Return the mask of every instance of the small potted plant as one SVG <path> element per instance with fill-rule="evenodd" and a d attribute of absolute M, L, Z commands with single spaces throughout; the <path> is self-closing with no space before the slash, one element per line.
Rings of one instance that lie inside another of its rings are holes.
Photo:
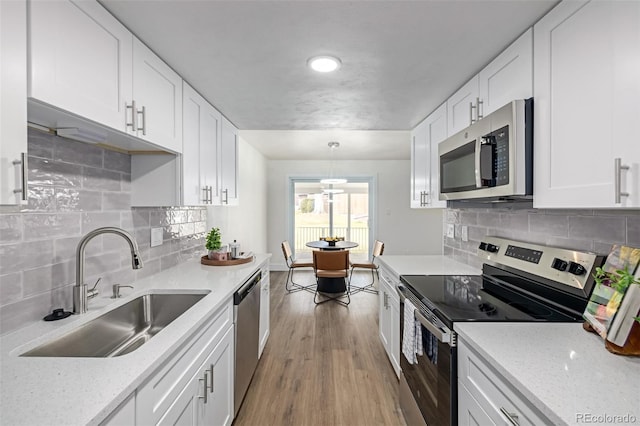
<path fill-rule="evenodd" d="M 205 246 L 208 251 L 208 258 L 214 260 L 227 260 L 227 253 L 226 246 L 222 246 L 221 239 L 221 233 L 219 228 L 212 228 L 210 232 L 206 235 L 206 244 Z"/>

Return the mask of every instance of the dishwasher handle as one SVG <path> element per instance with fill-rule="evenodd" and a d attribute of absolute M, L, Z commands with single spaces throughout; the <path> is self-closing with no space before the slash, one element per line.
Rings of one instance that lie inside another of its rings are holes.
<path fill-rule="evenodd" d="M 262 273 L 259 269 L 250 279 L 246 281 L 240 289 L 234 293 L 234 305 L 239 305 L 242 301 L 244 299 L 251 293 L 260 282 L 262 277 Z"/>

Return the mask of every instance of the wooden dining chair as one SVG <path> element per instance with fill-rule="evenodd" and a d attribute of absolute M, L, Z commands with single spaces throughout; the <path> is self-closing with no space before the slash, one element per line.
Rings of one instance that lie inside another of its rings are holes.
<path fill-rule="evenodd" d="M 374 286 L 376 275 L 379 282 L 379 266 L 375 262 L 377 257 L 383 254 L 384 248 L 384 243 L 380 241 L 376 240 L 373 248 L 371 261 L 359 263 L 351 262 L 350 283 L 352 279 L 354 269 L 359 268 L 371 271 L 371 282 L 363 286 L 353 286 L 352 294 L 362 291 L 374 294 L 378 294 L 378 290 Z"/>
<path fill-rule="evenodd" d="M 300 268 L 313 268 L 313 262 L 304 262 L 296 260 L 293 257 L 289 243 L 286 239 L 281 245 L 282 250 L 288 269 L 287 280 L 286 278 L 285 287 L 288 292 L 294 292 L 302 290 L 313 291 L 312 289 L 315 284 L 304 285 L 297 283 L 293 280 L 293 271 Z"/>
<path fill-rule="evenodd" d="M 314 303 L 319 304 L 329 301 L 334 301 L 347 307 L 350 302 L 349 265 L 349 250 L 341 250 L 339 251 L 313 251 L 313 266 L 317 282 L 316 289 L 314 296 Z M 318 297 L 320 292 L 326 298 L 321 301 Z"/>

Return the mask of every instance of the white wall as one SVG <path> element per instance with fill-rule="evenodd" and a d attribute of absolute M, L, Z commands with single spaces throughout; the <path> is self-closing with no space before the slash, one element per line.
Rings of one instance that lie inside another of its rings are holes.
<path fill-rule="evenodd" d="M 239 142 L 239 206 L 208 207 L 207 223 L 208 229 L 218 226 L 221 230 L 223 244 L 227 244 L 236 240 L 241 246 L 241 251 L 252 251 L 256 253 L 267 253 L 267 167 L 266 158 L 240 137 Z"/>
<path fill-rule="evenodd" d="M 334 166 L 335 176 L 354 177 L 373 176 L 376 181 L 374 197 L 376 201 L 374 238 L 385 242 L 385 254 L 393 255 L 408 254 L 442 254 L 442 239 L 443 209 L 410 209 L 410 160 L 362 160 L 360 161 L 335 161 Z M 268 251 L 273 254 L 271 265 L 272 270 L 283 270 L 285 267 L 280 245 L 283 240 L 289 239 L 290 219 L 288 209 L 289 178 L 294 177 L 318 177 L 328 174 L 331 164 L 327 161 L 319 161 L 267 160 L 268 191 Z"/>

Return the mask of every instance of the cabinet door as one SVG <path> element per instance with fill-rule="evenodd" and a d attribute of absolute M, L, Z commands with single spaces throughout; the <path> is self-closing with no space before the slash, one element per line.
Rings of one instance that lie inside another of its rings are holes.
<path fill-rule="evenodd" d="M 27 151 L 27 105 L 26 101 L 27 87 L 27 11 L 26 0 L 20 1 L 0 1 L 0 159 L 0 205 L 18 205 L 27 203 L 26 171 Z"/>
<path fill-rule="evenodd" d="M 203 403 L 202 419 L 197 423 L 201 425 L 231 425 L 234 415 L 234 403 L 233 399 L 234 391 L 234 328 L 232 327 L 221 341 L 212 352 L 203 367 L 203 371 L 208 375 L 208 381 L 209 385 L 207 401 Z"/>
<path fill-rule="evenodd" d="M 93 1 L 31 1 L 29 14 L 30 24 L 30 55 L 29 96 L 38 100 L 121 131 L 125 131 L 127 121 L 131 119 L 132 111 L 126 109 L 126 104 L 131 102 L 132 90 L 132 34 L 100 5 Z"/>
<path fill-rule="evenodd" d="M 440 190 L 440 182 L 439 178 L 440 172 L 439 167 L 439 161 L 438 144 L 447 138 L 447 111 L 446 104 L 443 104 L 432 113 L 426 120 L 427 130 L 427 135 L 429 154 L 429 173 L 427 173 L 427 193 L 426 195 L 428 208 L 446 208 L 446 200 L 439 200 Z"/>
<path fill-rule="evenodd" d="M 268 268 L 266 271 L 263 271 L 263 277 L 261 283 L 260 313 L 259 334 L 260 338 L 259 351 L 259 356 L 261 356 L 270 333 L 270 280 Z"/>
<path fill-rule="evenodd" d="M 391 338 L 389 344 L 389 352 L 390 360 L 398 377 L 400 377 L 400 309 L 400 305 L 398 296 L 392 292 L 389 297 L 389 302 L 390 332 Z"/>
<path fill-rule="evenodd" d="M 427 177 L 429 170 L 429 161 L 430 153 L 428 145 L 426 127 L 426 122 L 424 121 L 413 130 L 411 137 L 411 208 L 426 208 Z"/>
<path fill-rule="evenodd" d="M 180 153 L 182 149 L 182 78 L 138 39 L 134 39 L 133 46 L 133 98 L 136 102 L 137 116 L 137 131 L 133 133 L 137 136 L 172 152 Z"/>
<path fill-rule="evenodd" d="M 451 136 L 467 127 L 471 124 L 472 116 L 475 120 L 477 116 L 476 111 L 472 109 L 472 105 L 474 106 L 479 95 L 478 80 L 477 74 L 447 100 L 447 125 L 448 130 L 447 135 Z"/>
<path fill-rule="evenodd" d="M 193 89 L 188 84 L 184 83 L 183 88 L 183 130 L 182 173 L 183 205 L 192 205 L 214 204 L 214 196 L 217 192 L 218 183 L 217 176 L 217 148 L 219 141 L 221 114 Z"/>
<path fill-rule="evenodd" d="M 223 205 L 237 205 L 239 200 L 238 197 L 238 130 L 224 116 L 222 119 L 221 152 L 220 172 L 221 182 L 220 189 L 221 187 L 220 203 Z"/>
<path fill-rule="evenodd" d="M 387 355 L 390 357 L 391 335 L 391 312 L 389 302 L 390 294 L 389 288 L 384 276 L 381 275 L 380 289 L 379 293 L 380 297 L 379 316 L 379 334 Z"/>
<path fill-rule="evenodd" d="M 203 418 L 204 404 L 203 402 L 204 394 L 209 391 L 205 387 L 204 377 L 206 373 L 200 370 L 191 380 L 178 396 L 170 407 L 159 420 L 157 425 L 178 426 L 195 426 L 202 424 L 199 420 Z"/>
<path fill-rule="evenodd" d="M 545 208 L 563 207 L 582 208 L 640 207 L 640 153 L 635 130 L 640 112 L 640 78 L 640 2 L 627 2 L 574 1 L 560 3 L 534 26 L 534 140 L 535 146 L 534 207 Z M 616 189 L 616 157 L 630 169 L 620 171 L 621 187 Z M 616 195 L 618 191 L 629 193 L 617 202 Z"/>
<path fill-rule="evenodd" d="M 483 425 L 487 426 L 496 424 L 487 414 L 469 392 L 462 382 L 458 382 L 458 426 L 476 426 Z"/>
<path fill-rule="evenodd" d="M 479 114 L 485 116 L 516 99 L 526 99 L 533 96 L 533 30 L 530 28 L 479 73 L 479 95 L 481 102 Z"/>

